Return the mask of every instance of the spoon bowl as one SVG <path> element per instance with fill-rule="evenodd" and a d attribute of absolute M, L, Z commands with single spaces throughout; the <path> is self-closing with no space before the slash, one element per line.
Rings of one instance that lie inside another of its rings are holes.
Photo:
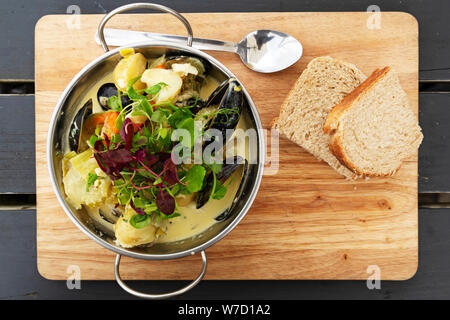
<path fill-rule="evenodd" d="M 272 30 L 258 30 L 251 32 L 242 40 L 237 45 L 237 49 L 236 51 L 245 65 L 249 68 L 255 71 L 265 73 L 270 73 L 280 71 L 285 69 L 292 65 L 301 58 L 303 51 L 301 43 L 293 37 L 285 33 Z"/>

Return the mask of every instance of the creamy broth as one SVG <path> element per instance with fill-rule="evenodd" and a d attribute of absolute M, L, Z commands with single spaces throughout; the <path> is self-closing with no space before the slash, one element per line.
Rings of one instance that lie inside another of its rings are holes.
<path fill-rule="evenodd" d="M 237 170 L 228 181 L 232 182 L 229 184 L 225 183 L 227 190 L 225 197 L 220 200 L 213 200 L 208 202 L 201 209 L 196 209 L 196 204 L 194 200 L 186 206 L 180 206 L 179 209 L 180 216 L 170 219 L 167 224 L 166 234 L 161 236 L 156 242 L 170 242 L 177 241 L 196 236 L 206 230 L 218 221 L 214 219 L 229 207 L 234 198 L 239 187 L 242 173 L 242 170 Z"/>
<path fill-rule="evenodd" d="M 157 238 L 154 242 L 163 243 L 179 241 L 201 235 L 204 231 L 208 229 L 217 222 L 215 218 L 229 208 L 239 188 L 242 179 L 243 169 L 241 168 L 234 173 L 224 184 L 227 188 L 227 194 L 220 200 L 212 200 L 208 202 L 200 209 L 196 209 L 195 199 L 187 205 L 178 207 L 178 212 L 180 216 L 167 220 L 160 226 L 164 233 Z M 97 99 L 97 91 L 105 83 L 113 82 L 113 74 L 111 73 L 104 77 L 91 87 L 81 101 L 81 107 L 91 98 L 93 105 L 93 113 L 97 113 L 103 111 Z M 200 92 L 200 98 L 205 99 L 219 86 L 220 82 L 215 77 L 207 76 Z M 233 155 L 238 155 L 248 160 L 248 147 L 246 143 L 242 144 L 237 144 L 233 149 Z M 249 119 L 247 114 L 244 110 L 236 129 L 245 130 L 249 128 Z M 99 218 L 97 208 L 86 208 L 88 213 L 96 222 Z"/>

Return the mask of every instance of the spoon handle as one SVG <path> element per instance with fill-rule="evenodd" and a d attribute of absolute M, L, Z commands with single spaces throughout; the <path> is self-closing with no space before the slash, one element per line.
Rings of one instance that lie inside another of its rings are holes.
<path fill-rule="evenodd" d="M 186 45 L 187 37 L 176 35 L 163 34 L 147 32 L 134 31 L 117 29 L 105 28 L 104 31 L 105 40 L 108 45 L 117 46 L 124 46 L 131 43 L 151 40 L 156 41 L 173 42 L 171 43 Z M 218 40 L 198 38 L 193 38 L 192 46 L 200 50 L 223 51 L 237 53 L 237 44 Z M 96 42 L 100 44 L 99 40 L 96 36 Z"/>

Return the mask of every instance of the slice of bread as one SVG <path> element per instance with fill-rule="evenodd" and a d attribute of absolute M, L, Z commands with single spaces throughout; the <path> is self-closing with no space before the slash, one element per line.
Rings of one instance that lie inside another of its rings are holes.
<path fill-rule="evenodd" d="M 323 131 L 330 134 L 329 146 L 331 151 L 339 160 L 343 164 L 358 175 L 367 176 L 386 176 L 394 174 L 399 168 L 403 160 L 416 152 L 423 138 L 417 119 L 408 102 L 407 96 L 401 86 L 397 75 L 390 67 L 374 70 L 372 75 L 332 109 L 328 116 Z"/>
<path fill-rule="evenodd" d="M 329 150 L 329 136 L 323 132 L 323 127 L 329 111 L 347 95 L 365 80 L 365 75 L 354 65 L 328 57 L 319 57 L 312 60 L 297 81 L 282 105 L 279 117 L 272 120 L 272 128 L 278 130 L 281 135 L 299 145 L 318 158 L 326 162 L 339 173 L 349 178 L 354 178 L 355 174 L 341 163 Z"/>

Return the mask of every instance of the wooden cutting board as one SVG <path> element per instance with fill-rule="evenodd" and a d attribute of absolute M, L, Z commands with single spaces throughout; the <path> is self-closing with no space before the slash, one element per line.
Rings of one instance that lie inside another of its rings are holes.
<path fill-rule="evenodd" d="M 206 251 L 209 261 L 206 279 L 368 279 L 368 266 L 379 266 L 382 279 L 403 280 L 415 275 L 418 262 L 417 155 L 405 162 L 395 177 L 356 181 L 347 181 L 301 148 L 286 140 L 280 139 L 280 157 L 278 174 L 264 176 L 259 193 L 251 209 L 243 220 L 228 236 Z M 236 74 L 251 94 L 260 113 L 265 129 L 278 113 L 282 101 L 309 61 L 314 57 L 328 55 L 354 63 L 368 76 L 375 68 L 389 65 L 397 69 L 414 111 L 418 111 L 418 23 L 409 13 L 385 12 L 381 14 L 381 29 L 370 29 L 366 26 L 370 13 L 241 13 L 185 14 L 186 18 L 191 22 L 195 36 L 237 41 L 250 31 L 258 29 L 275 29 L 291 34 L 303 43 L 304 53 L 300 61 L 285 71 L 272 74 L 258 74 L 247 69 L 236 55 L 228 53 L 209 52 Z M 65 279 L 69 276 L 68 266 L 79 265 L 82 279 L 113 279 L 113 262 L 115 255 L 88 238 L 70 221 L 60 206 L 52 190 L 46 162 L 46 141 L 48 126 L 56 102 L 64 88 L 80 69 L 104 52 L 94 41 L 94 34 L 102 15 L 80 15 L 80 28 L 73 28 L 73 21 L 66 15 L 44 16 L 36 26 L 35 35 L 37 222 L 37 252 L 39 273 L 47 279 Z M 147 261 L 123 258 L 121 269 L 125 279 L 192 279 L 201 268 L 199 255 L 174 261 Z M 118 28 L 157 32 L 183 34 L 183 26 L 174 18 L 161 14 L 140 14 L 115 16 L 107 26 Z"/>

